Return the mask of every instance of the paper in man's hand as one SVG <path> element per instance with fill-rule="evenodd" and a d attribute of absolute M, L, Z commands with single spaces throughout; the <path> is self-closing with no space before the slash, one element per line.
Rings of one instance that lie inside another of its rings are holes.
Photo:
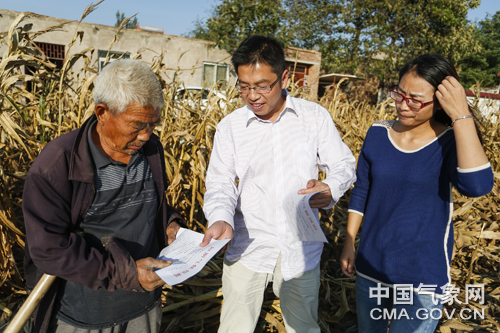
<path fill-rule="evenodd" d="M 311 208 L 309 204 L 309 199 L 318 192 L 305 195 L 301 195 L 295 191 L 288 194 L 284 199 L 283 204 L 287 217 L 287 226 L 291 229 L 293 238 L 296 241 L 313 241 L 328 242 L 322 230 L 316 213 Z"/>
<path fill-rule="evenodd" d="M 164 260 L 172 260 L 172 265 L 155 271 L 164 282 L 172 286 L 183 282 L 189 278 L 195 275 L 207 264 L 209 260 L 223 248 L 231 239 L 226 239 L 218 240 L 212 239 L 210 243 L 205 247 L 198 246 L 202 242 L 204 235 L 185 228 L 180 228 L 176 236 L 175 241 L 161 251 L 157 258 Z"/>

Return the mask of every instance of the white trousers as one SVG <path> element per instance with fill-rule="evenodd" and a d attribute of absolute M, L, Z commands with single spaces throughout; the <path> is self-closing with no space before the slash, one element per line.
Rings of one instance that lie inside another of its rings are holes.
<path fill-rule="evenodd" d="M 315 268 L 300 275 L 288 281 L 284 281 L 281 271 L 281 255 L 277 263 L 273 274 L 253 272 L 238 262 L 231 262 L 224 259 L 222 282 L 223 302 L 220 322 L 219 333 L 250 333 L 254 332 L 261 310 L 265 290 L 269 282 L 273 282 L 273 290 L 275 295 L 280 298 L 280 304 L 287 333 L 321 333 L 318 324 L 318 302 L 320 282 L 320 274 L 319 263 Z"/>

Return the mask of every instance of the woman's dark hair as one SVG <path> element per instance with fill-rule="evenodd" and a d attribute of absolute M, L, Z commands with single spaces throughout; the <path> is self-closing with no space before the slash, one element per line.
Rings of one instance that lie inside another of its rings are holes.
<path fill-rule="evenodd" d="M 416 58 L 404 66 L 399 73 L 399 82 L 406 73 L 414 73 L 428 82 L 436 89 L 447 76 L 452 76 L 460 82 L 458 74 L 453 64 L 444 56 L 437 54 L 425 54 Z M 452 121 L 445 111 L 441 108 L 434 113 L 434 118 L 435 120 L 448 126 L 451 126 Z M 476 125 L 476 130 L 480 140 L 483 144 L 482 136 L 479 130 L 478 122 L 474 111 L 469 104 L 469 111 L 474 118 L 474 121 Z"/>
<path fill-rule="evenodd" d="M 238 67 L 242 65 L 250 65 L 254 66 L 259 63 L 268 64 L 271 68 L 272 72 L 279 76 L 282 74 L 285 69 L 285 57 L 282 44 L 274 38 L 260 35 L 253 35 L 248 37 L 241 43 L 233 54 L 231 61 L 237 74 L 238 72 Z"/>
<path fill-rule="evenodd" d="M 452 63 L 444 56 L 437 54 L 425 54 L 416 58 L 404 66 L 399 73 L 399 82 L 406 73 L 414 73 L 428 82 L 436 89 L 447 76 L 452 76 L 459 81 L 458 73 Z M 445 113 L 443 109 L 439 109 L 434 113 L 434 118 L 441 123 L 450 126 L 452 121 L 449 116 Z"/>

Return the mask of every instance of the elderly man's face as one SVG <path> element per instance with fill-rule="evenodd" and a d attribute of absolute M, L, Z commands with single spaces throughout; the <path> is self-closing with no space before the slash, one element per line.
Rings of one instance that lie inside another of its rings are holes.
<path fill-rule="evenodd" d="M 104 152 L 114 160 L 121 161 L 127 163 L 131 155 L 135 154 L 149 139 L 154 129 L 160 120 L 160 110 L 152 107 L 143 107 L 136 104 L 129 105 L 125 111 L 116 116 L 112 114 L 105 105 L 99 104 L 96 108 L 96 112 L 99 122 L 97 126 L 97 131 L 101 147 Z M 100 105 L 104 110 L 97 110 Z"/>

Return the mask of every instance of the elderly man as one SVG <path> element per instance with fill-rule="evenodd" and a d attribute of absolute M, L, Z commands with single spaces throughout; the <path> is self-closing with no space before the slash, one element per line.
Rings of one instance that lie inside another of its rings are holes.
<path fill-rule="evenodd" d="M 153 71 L 144 63 L 134 60 L 120 60 L 110 64 L 99 74 L 94 83 L 95 113 L 80 128 L 49 142 L 30 168 L 24 187 L 23 208 L 27 236 L 25 266 L 25 272 L 28 288 L 33 288 L 44 272 L 59 277 L 35 313 L 35 331 L 65 332 L 156 332 L 160 329 L 161 309 L 160 299 L 163 282 L 153 270 L 168 266 L 171 262 L 154 259 L 162 248 L 173 241 L 179 228 L 184 222 L 167 203 L 165 193 L 167 186 L 163 148 L 153 130 L 160 120 L 160 113 L 164 103 L 161 87 Z"/>

